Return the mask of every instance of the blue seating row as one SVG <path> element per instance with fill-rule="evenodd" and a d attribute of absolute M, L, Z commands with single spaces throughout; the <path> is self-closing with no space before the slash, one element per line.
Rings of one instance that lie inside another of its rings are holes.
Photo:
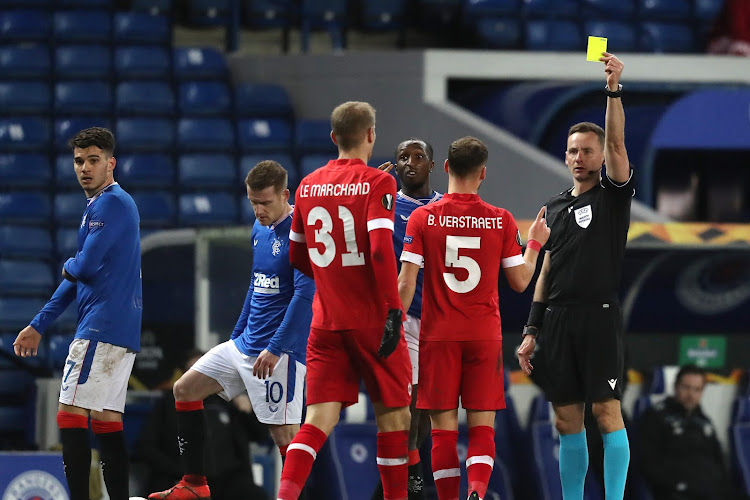
<path fill-rule="evenodd" d="M 196 80 L 200 79 L 225 80 L 228 75 L 228 66 L 223 53 L 212 47 L 176 47 L 171 49 L 167 46 L 142 46 L 126 44 L 117 45 L 113 48 L 96 44 L 61 44 L 52 48 L 45 44 L 28 44 L 17 43 L 0 46 L 0 73 L 4 79 L 14 79 L 29 78 L 48 79 L 53 75 L 58 79 L 78 79 L 91 78 L 108 79 L 113 75 L 118 79 L 153 79 L 166 80 L 172 78 L 179 80 Z M 0 27 L 3 21 L 0 11 Z"/>
<path fill-rule="evenodd" d="M 298 121 L 294 127 L 289 120 L 281 118 L 250 118 L 234 120 L 215 118 L 187 118 L 179 119 L 134 117 L 117 119 L 114 123 L 114 129 L 118 142 L 118 149 L 124 153 L 151 152 L 170 153 L 176 147 L 180 152 L 203 151 L 214 151 L 228 153 L 238 150 L 243 153 L 265 153 L 271 151 L 293 151 L 297 154 L 325 153 L 329 154 L 335 151 L 329 135 L 331 126 L 327 121 L 307 120 Z M 51 123 L 47 118 L 15 116 L 11 117 L 0 117 L 0 150 L 7 152 L 35 152 L 46 151 L 51 145 L 58 151 L 67 150 L 67 142 L 74 132 L 90 126 L 113 126 L 109 119 L 97 117 L 82 117 L 58 119 Z M 54 128 L 54 137 L 50 137 L 52 124 Z"/>
<path fill-rule="evenodd" d="M 136 116 L 153 116 L 172 117 L 178 114 L 184 117 L 194 116 L 219 117 L 229 116 L 263 118 L 273 117 L 290 118 L 292 114 L 291 102 L 284 88 L 273 84 L 240 84 L 233 88 L 221 81 L 204 81 L 194 80 L 181 82 L 175 87 L 162 81 L 122 80 L 114 86 L 102 81 L 61 81 L 51 86 L 45 80 L 8 80 L 0 82 L 0 115 L 46 115 L 51 114 L 80 116 L 84 115 L 105 116 L 115 113 L 117 117 Z"/>

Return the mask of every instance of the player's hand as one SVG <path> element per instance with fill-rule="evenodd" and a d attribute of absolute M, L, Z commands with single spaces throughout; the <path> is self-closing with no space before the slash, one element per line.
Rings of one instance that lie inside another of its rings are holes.
<path fill-rule="evenodd" d="M 279 361 L 279 357 L 273 354 L 267 350 L 263 350 L 257 358 L 253 368 L 253 375 L 258 377 L 260 379 L 264 379 L 272 376 L 274 368 Z"/>
<path fill-rule="evenodd" d="M 617 91 L 620 79 L 624 66 L 624 65 L 617 57 L 610 53 L 604 52 L 599 60 L 605 63 L 605 70 L 607 85 L 611 91 Z"/>
<path fill-rule="evenodd" d="M 395 351 L 401 337 L 402 321 L 402 309 L 389 309 L 387 315 L 384 331 L 380 347 L 378 353 L 380 356 L 386 358 Z"/>
<path fill-rule="evenodd" d="M 536 347 L 536 335 L 525 335 L 521 344 L 517 351 L 517 355 L 519 362 L 519 364 L 524 374 L 530 375 L 533 369 L 530 359 Z"/>
<path fill-rule="evenodd" d="M 385 172 L 390 172 L 394 166 L 390 161 L 386 161 L 386 162 L 378 166 L 377 168 Z"/>
<path fill-rule="evenodd" d="M 543 206 L 530 227 L 528 233 L 528 239 L 538 241 L 543 247 L 549 239 L 550 233 L 550 229 L 547 225 L 545 216 L 546 214 L 546 206 Z"/>
<path fill-rule="evenodd" d="M 15 355 L 22 357 L 37 356 L 38 347 L 42 336 L 35 328 L 30 325 L 21 330 L 13 344 Z"/>
<path fill-rule="evenodd" d="M 63 264 L 62 273 L 62 277 L 67 280 L 76 284 L 77 280 L 74 276 L 67 272 Z M 72 258 L 67 261 L 73 260 Z"/>

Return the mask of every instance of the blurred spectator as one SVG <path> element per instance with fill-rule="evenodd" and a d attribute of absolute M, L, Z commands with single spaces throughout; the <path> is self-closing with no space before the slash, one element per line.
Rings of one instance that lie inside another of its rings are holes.
<path fill-rule="evenodd" d="M 725 500 L 732 497 L 723 455 L 713 424 L 703 412 L 700 403 L 706 383 L 706 375 L 704 370 L 694 365 L 686 365 L 681 368 L 675 381 L 674 394 L 648 409 L 640 419 L 640 456 L 644 477 L 657 500 Z"/>
<path fill-rule="evenodd" d="M 248 396 L 242 394 L 229 403 L 215 394 L 204 401 L 206 413 L 207 435 L 205 452 L 207 477 L 213 500 L 232 500 L 240 498 L 255 500 L 268 500 L 264 489 L 254 483 L 251 471 L 250 441 L 263 441 L 269 438 L 268 427 L 260 423 L 252 411 Z M 137 452 L 138 458 L 149 467 L 150 475 L 147 484 L 147 491 L 159 491 L 169 488 L 181 479 L 182 475 L 177 438 L 177 418 L 173 393 L 170 387 L 156 404 L 140 436 Z M 194 351 L 188 354 L 188 360 L 184 368 L 186 372 L 201 356 L 204 352 Z"/>
<path fill-rule="evenodd" d="M 750 56 L 750 2 L 746 0 L 726 0 L 723 9 L 716 22 L 708 44 L 708 52 L 716 54 L 727 54 L 745 56 Z"/>

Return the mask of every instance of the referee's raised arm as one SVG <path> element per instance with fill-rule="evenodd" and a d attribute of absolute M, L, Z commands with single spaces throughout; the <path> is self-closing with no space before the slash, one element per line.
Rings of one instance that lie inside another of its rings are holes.
<path fill-rule="evenodd" d="M 624 128 L 625 120 L 624 109 L 620 98 L 622 91 L 620 80 L 624 65 L 617 57 L 605 51 L 600 60 L 605 63 L 607 103 L 605 121 L 605 144 L 604 151 L 607 174 L 611 180 L 617 183 L 626 183 L 630 176 L 630 166 L 624 140 Z"/>

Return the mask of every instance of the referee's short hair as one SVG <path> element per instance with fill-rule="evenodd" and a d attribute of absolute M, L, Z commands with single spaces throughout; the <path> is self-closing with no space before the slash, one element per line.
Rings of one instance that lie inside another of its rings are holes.
<path fill-rule="evenodd" d="M 568 133 L 568 137 L 576 133 L 595 133 L 603 150 L 604 147 L 605 139 L 605 132 L 603 128 L 596 124 L 591 122 L 581 122 L 574 125 L 569 129 Z"/>
<path fill-rule="evenodd" d="M 456 140 L 451 143 L 448 154 L 448 163 L 450 171 L 457 177 L 461 178 L 465 178 L 481 170 L 486 164 L 488 157 L 488 149 L 482 141 L 474 137 L 468 136 Z"/>
<path fill-rule="evenodd" d="M 274 187 L 276 192 L 280 193 L 287 188 L 288 176 L 287 172 L 278 162 L 271 160 L 263 160 L 255 165 L 248 173 L 245 180 L 246 185 L 253 191 L 261 191 L 269 187 Z"/>
<path fill-rule="evenodd" d="M 91 127 L 78 132 L 69 140 L 68 145 L 71 149 L 79 148 L 84 149 L 94 146 L 99 148 L 109 156 L 113 155 L 115 149 L 116 143 L 114 135 L 109 129 L 101 127 Z"/>

